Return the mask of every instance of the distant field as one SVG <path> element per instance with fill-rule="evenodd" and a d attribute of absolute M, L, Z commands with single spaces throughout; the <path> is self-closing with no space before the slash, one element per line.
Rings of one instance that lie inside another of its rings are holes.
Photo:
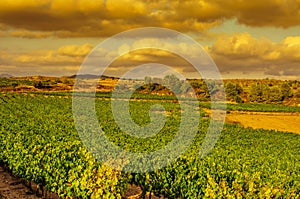
<path fill-rule="evenodd" d="M 258 112 L 247 113 L 243 113 L 236 112 L 232 113 L 226 115 L 227 122 L 232 123 L 239 123 L 243 126 L 246 127 L 250 127 L 256 129 L 265 129 L 281 131 L 286 132 L 290 132 L 299 133 L 300 135 L 300 114 L 292 114 L 288 113 L 284 114 L 276 114 L 268 112 L 267 114 L 263 114 Z"/>

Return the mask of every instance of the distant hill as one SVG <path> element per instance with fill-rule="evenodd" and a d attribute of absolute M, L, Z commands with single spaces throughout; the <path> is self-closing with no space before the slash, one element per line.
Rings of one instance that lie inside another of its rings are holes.
<path fill-rule="evenodd" d="M 92 79 L 107 78 L 113 78 L 115 77 L 111 77 L 103 75 L 102 76 L 89 74 L 76 74 L 74 75 L 68 76 L 68 78 L 73 78 L 88 79 Z"/>
<path fill-rule="evenodd" d="M 74 74 L 76 75 L 69 76 L 69 78 L 73 78 L 88 79 L 97 79 L 101 77 L 99 75 L 85 74 L 78 74 L 80 75 Z"/>
<path fill-rule="evenodd" d="M 0 78 L 10 78 L 15 77 L 9 74 L 0 74 Z"/>

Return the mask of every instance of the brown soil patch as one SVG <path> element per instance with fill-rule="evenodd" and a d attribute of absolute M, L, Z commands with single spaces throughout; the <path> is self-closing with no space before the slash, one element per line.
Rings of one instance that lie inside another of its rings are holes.
<path fill-rule="evenodd" d="M 229 123 L 238 123 L 245 127 L 250 127 L 256 129 L 260 129 L 276 130 L 286 132 L 291 132 L 300 134 L 300 113 L 284 113 L 262 112 L 243 112 L 235 111 L 235 112 L 228 113 L 226 117 L 226 121 Z"/>
<path fill-rule="evenodd" d="M 24 185 L 22 180 L 14 177 L 12 176 L 0 166 L 0 198 L 5 199 L 14 199 L 18 198 L 23 199 L 38 199 L 42 198 L 40 197 L 35 196 L 33 192 L 32 192 Z"/>
<path fill-rule="evenodd" d="M 139 199 L 143 197 L 141 197 L 142 195 L 142 191 L 140 187 L 133 185 L 128 189 L 128 190 L 123 197 L 125 199 Z M 161 199 L 165 197 L 158 197 L 152 194 L 151 193 L 151 197 L 149 192 L 147 192 L 145 197 L 143 198 L 146 199 Z"/>

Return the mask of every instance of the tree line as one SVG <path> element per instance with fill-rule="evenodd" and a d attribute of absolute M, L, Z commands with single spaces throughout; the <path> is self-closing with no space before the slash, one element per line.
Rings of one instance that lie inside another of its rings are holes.
<path fill-rule="evenodd" d="M 292 99 L 300 99 L 300 81 L 293 81 L 271 80 L 267 79 L 257 80 L 245 80 L 242 79 L 238 80 L 224 80 L 223 85 L 226 93 L 226 97 L 227 101 L 239 103 L 243 103 L 245 102 L 279 104 Z M 169 95 L 186 93 L 191 92 L 191 89 L 193 89 L 198 98 L 209 99 L 211 96 L 220 92 L 222 85 L 220 82 L 211 80 L 195 79 L 180 80 L 177 76 L 173 75 L 168 75 L 163 78 L 157 78 L 145 77 L 144 82 L 144 86 L 136 85 L 136 89 L 141 92 L 147 93 L 158 94 L 169 94 Z"/>

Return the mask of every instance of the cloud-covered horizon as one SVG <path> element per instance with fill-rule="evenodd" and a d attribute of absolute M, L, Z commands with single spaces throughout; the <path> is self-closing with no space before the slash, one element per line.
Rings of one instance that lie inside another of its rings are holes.
<path fill-rule="evenodd" d="M 250 26 L 261 27 L 265 27 L 269 26 L 286 28 L 300 25 L 300 1 L 296 0 L 290 0 L 286 1 L 278 0 L 267 0 L 263 1 L 255 0 L 251 1 L 247 0 L 228 1 L 214 0 L 187 0 L 183 1 L 149 0 L 145 1 L 139 0 L 108 0 L 104 1 L 94 0 L 81 1 L 73 0 L 46 0 L 40 1 L 34 0 L 20 1 L 2 0 L 0 4 L 0 30 L 10 30 L 8 35 L 18 37 L 38 38 L 45 37 L 102 37 L 111 36 L 121 31 L 139 27 L 154 26 L 169 28 L 182 32 L 197 32 L 206 31 L 215 26 L 220 25 L 225 19 L 236 19 L 238 23 Z"/>

